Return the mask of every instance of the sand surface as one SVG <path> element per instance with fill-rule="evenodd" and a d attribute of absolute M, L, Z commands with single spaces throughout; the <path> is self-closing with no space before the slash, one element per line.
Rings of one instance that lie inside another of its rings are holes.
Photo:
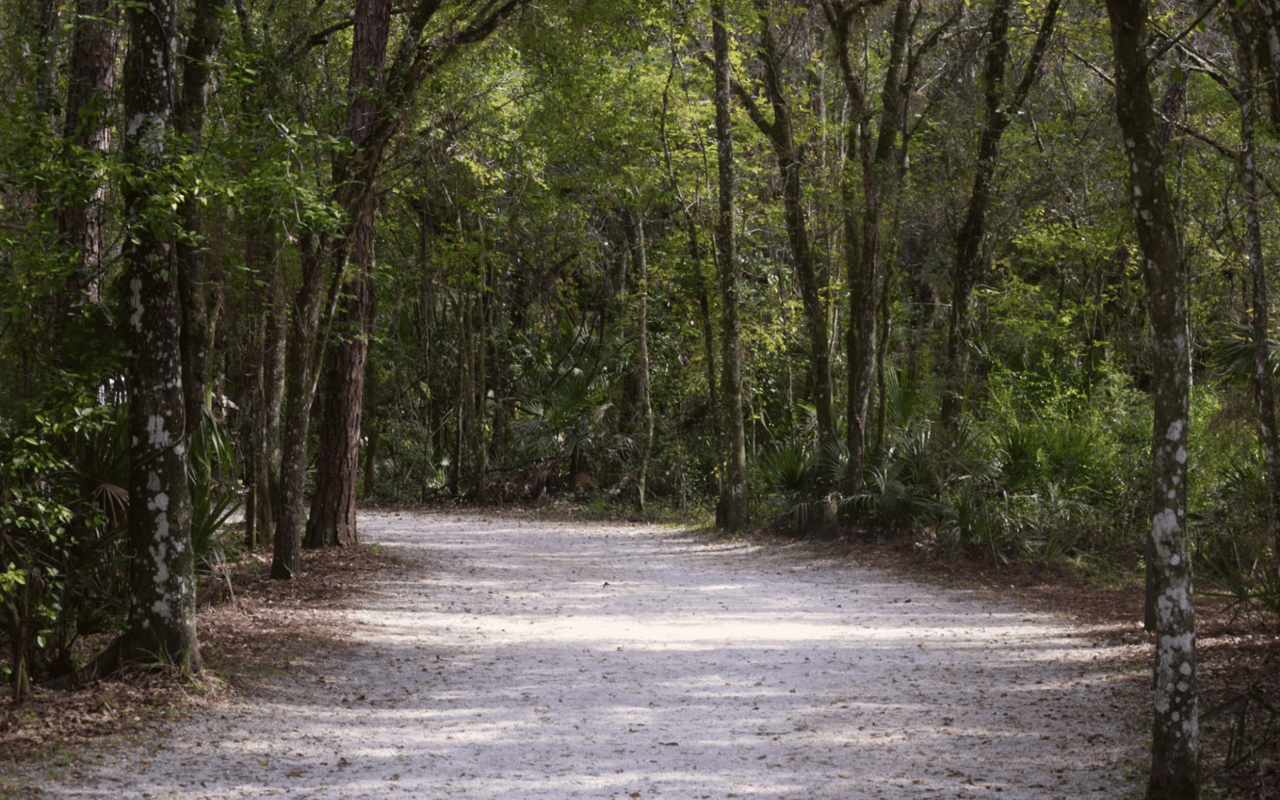
<path fill-rule="evenodd" d="M 357 608 L 327 612 L 352 645 L 316 653 L 256 696 L 220 704 L 173 727 L 159 744 L 104 750 L 61 776 L 35 779 L 45 797 L 310 798 L 673 798 L 840 798 L 1117 798 L 1133 788 L 1125 768 L 1144 758 L 1132 697 L 1122 697 L 1120 652 L 1071 635 L 1069 626 L 1046 615 L 995 603 L 989 597 L 922 585 L 861 567 L 794 558 L 783 548 L 759 549 L 740 543 L 710 544 L 670 528 L 544 522 L 513 518 L 384 512 L 361 514 L 361 538 L 405 559 Z"/>

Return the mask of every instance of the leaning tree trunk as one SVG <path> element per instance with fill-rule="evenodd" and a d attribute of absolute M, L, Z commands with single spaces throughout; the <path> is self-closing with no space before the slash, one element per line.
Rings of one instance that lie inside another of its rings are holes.
<path fill-rule="evenodd" d="M 128 539 L 131 557 L 129 617 L 118 652 L 125 663 L 170 664 L 195 671 L 199 666 L 195 621 L 195 579 L 191 532 L 191 503 L 187 480 L 187 446 L 180 349 L 181 307 L 176 279 L 175 215 L 155 198 L 168 196 L 172 182 L 173 86 L 175 77 L 176 7 L 174 0 L 148 0 L 128 8 L 130 46 L 124 73 L 124 118 L 131 121 L 125 132 L 124 159 L 130 171 L 124 196 L 130 235 L 124 236 L 124 283 L 129 304 L 124 333 L 131 354 L 128 373 L 130 454 Z"/>
<path fill-rule="evenodd" d="M 1146 34 L 1147 0 L 1107 0 L 1115 60 L 1116 110 L 1128 159 L 1132 212 L 1145 263 L 1144 274 L 1152 335 L 1154 416 L 1152 447 L 1153 505 L 1151 532 L 1156 600 L 1156 647 L 1154 669 L 1154 713 L 1149 798 L 1164 800 L 1192 800 L 1199 796 L 1199 739 L 1192 568 L 1187 525 L 1187 472 L 1190 365 L 1186 304 L 1172 199 L 1164 175 L 1164 154 L 1160 145 L 1149 84 Z"/>
<path fill-rule="evenodd" d="M 713 45 L 715 54 L 714 75 L 719 189 L 719 213 L 715 232 L 716 252 L 722 309 L 722 379 L 726 440 L 724 478 L 717 510 L 717 526 L 735 532 L 747 525 L 749 517 L 745 434 L 741 369 L 742 354 L 738 296 L 741 270 L 736 254 L 734 222 L 735 168 L 733 161 L 728 33 L 724 0 L 712 0 Z"/>
<path fill-rule="evenodd" d="M 362 408 L 373 290 L 372 271 L 374 252 L 374 206 L 371 188 L 355 194 L 347 211 L 351 224 L 347 271 L 352 277 L 343 286 L 343 297 L 334 326 L 334 337 L 329 346 L 326 391 L 317 464 L 316 484 L 306 536 L 307 547 L 348 546 L 357 543 L 356 514 Z M 390 0 L 361 0 L 356 7 L 349 85 L 347 133 L 356 149 L 364 145 L 378 114 L 377 94 L 382 84 L 391 13 Z"/>

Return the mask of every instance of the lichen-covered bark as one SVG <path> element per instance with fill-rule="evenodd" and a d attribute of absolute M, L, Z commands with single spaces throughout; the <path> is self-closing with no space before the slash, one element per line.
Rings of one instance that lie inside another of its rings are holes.
<path fill-rule="evenodd" d="M 738 296 L 740 276 L 734 229 L 735 176 L 733 158 L 728 33 L 724 1 L 712 0 L 713 47 L 715 55 L 714 80 L 719 191 L 719 206 L 715 237 L 722 315 L 722 379 L 726 446 L 724 476 L 717 511 L 717 526 L 731 531 L 739 530 L 749 522 L 741 369 L 741 337 Z"/>
<path fill-rule="evenodd" d="M 176 53 L 176 4 L 171 0 L 148 0 L 128 9 L 130 44 L 124 72 L 125 160 L 129 172 L 124 195 L 129 233 L 124 239 L 124 281 L 128 315 L 124 321 L 126 341 L 131 353 L 128 370 L 130 455 L 129 506 L 130 601 L 127 626 L 121 640 L 120 656 L 125 663 L 172 664 L 188 669 L 199 669 L 195 622 L 195 584 L 193 551 L 190 538 L 191 506 L 187 480 L 185 414 L 180 353 L 181 310 L 176 281 L 175 219 L 164 200 L 173 190 L 172 155 L 174 66 Z"/>
<path fill-rule="evenodd" d="M 1154 418 L 1152 447 L 1153 507 L 1150 543 L 1154 569 L 1156 654 L 1154 668 L 1154 712 L 1149 797 L 1174 800 L 1199 797 L 1199 741 L 1192 569 L 1187 531 L 1186 493 L 1190 364 L 1185 295 L 1181 272 L 1172 199 L 1165 180 L 1164 163 L 1147 74 L 1146 29 L 1148 6 L 1146 0 L 1107 0 L 1115 58 L 1116 109 L 1128 162 L 1133 219 L 1144 258 L 1144 276 L 1151 323 Z"/>

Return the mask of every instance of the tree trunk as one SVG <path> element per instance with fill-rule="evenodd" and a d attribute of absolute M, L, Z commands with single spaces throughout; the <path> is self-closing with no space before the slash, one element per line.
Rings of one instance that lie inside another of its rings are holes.
<path fill-rule="evenodd" d="M 1269 102 L 1269 118 L 1271 130 L 1280 130 L 1280 0 L 1258 0 L 1257 6 L 1262 25 L 1259 35 L 1262 45 L 1260 52 L 1262 71 L 1266 77 L 1264 83 Z"/>
<path fill-rule="evenodd" d="M 1199 795 L 1199 742 L 1192 567 L 1186 516 L 1186 491 L 1190 363 L 1186 306 L 1172 198 L 1164 177 L 1164 154 L 1160 146 L 1147 73 L 1146 30 L 1147 0 L 1107 0 L 1115 60 L 1116 110 L 1128 159 L 1133 216 L 1145 263 L 1144 273 L 1153 347 L 1154 422 L 1152 444 L 1153 506 L 1151 532 L 1156 598 L 1156 639 L 1152 762 L 1147 797 L 1162 800 L 1196 799 Z"/>
<path fill-rule="evenodd" d="M 185 234 L 177 240 L 178 283 L 182 306 L 183 322 L 181 338 L 184 389 L 187 420 L 191 426 L 198 425 L 205 405 L 213 322 L 210 318 L 208 268 L 203 243 L 202 199 L 195 191 L 185 193 L 177 209 Z M 188 153 L 195 152 L 201 143 L 208 96 L 213 76 L 213 60 L 222 37 L 222 16 L 227 7 L 227 0 L 197 0 L 190 30 L 186 32 L 181 91 L 175 111 L 175 127 Z"/>
<path fill-rule="evenodd" d="M 786 232 L 800 290 L 810 344 L 811 397 L 816 411 L 819 452 L 827 452 L 836 439 L 831 383 L 830 349 L 825 281 L 819 273 L 809 236 L 804 200 L 801 156 L 795 141 L 791 109 L 783 87 L 781 53 L 773 34 L 773 27 L 764 5 L 760 3 L 762 32 L 760 52 L 764 68 L 764 86 L 773 110 L 772 123 L 765 118 L 744 89 L 737 92 L 753 121 L 771 142 L 781 179 Z"/>
<path fill-rule="evenodd" d="M 480 270 L 480 285 L 463 297 L 467 307 L 467 336 L 468 348 L 463 357 L 468 360 L 470 394 L 462 399 L 469 405 L 469 425 L 466 432 L 466 457 L 468 484 L 468 500 L 478 504 L 487 503 L 489 498 L 487 480 L 488 467 L 487 438 L 485 434 L 486 398 L 487 329 L 484 308 L 484 270 Z"/>
<path fill-rule="evenodd" d="M 648 285 L 647 252 L 643 214 L 637 211 L 633 219 L 632 257 L 634 266 L 634 278 L 637 289 L 637 315 L 636 326 L 638 350 L 636 368 L 636 384 L 642 422 L 639 464 L 637 469 L 635 502 L 637 512 L 643 515 L 645 511 L 647 476 L 655 424 L 650 385 L 650 357 L 647 331 L 648 319 Z"/>
<path fill-rule="evenodd" d="M 316 484 L 306 538 L 307 547 L 348 546 L 357 543 L 356 510 L 362 409 L 372 301 L 372 271 L 374 252 L 374 200 L 371 186 L 351 197 L 351 206 L 345 209 L 351 224 L 346 274 L 352 277 L 343 284 L 343 297 L 334 327 L 336 336 L 329 346 L 325 403 L 317 465 Z M 379 113 L 377 100 L 382 84 L 391 13 L 390 0 L 361 0 L 356 7 L 353 46 L 349 79 L 347 133 L 356 149 L 364 146 Z"/>
<path fill-rule="evenodd" d="M 192 512 L 187 479 L 185 413 L 180 352 L 181 308 L 176 280 L 175 217 L 156 197 L 166 197 L 172 179 L 173 87 L 175 78 L 176 4 L 171 0 L 149 0 L 129 8 L 130 46 L 124 72 L 124 118 L 130 121 L 125 133 L 124 157 L 133 178 L 126 183 L 125 200 L 130 235 L 124 237 L 125 283 L 128 301 L 125 337 L 131 354 L 128 373 L 130 457 L 128 534 L 131 558 L 129 618 L 121 640 L 120 656 L 125 663 L 172 664 L 191 671 L 199 668 L 195 621 L 195 577 L 190 525 Z"/>
<path fill-rule="evenodd" d="M 303 281 L 290 316 L 287 354 L 285 368 L 285 406 L 282 429 L 280 501 L 277 510 L 271 578 L 279 580 L 291 579 L 298 574 L 302 533 L 304 524 L 305 476 L 311 411 L 314 395 L 320 321 L 324 295 L 324 280 L 328 272 L 328 254 L 314 235 L 308 233 L 304 237 L 301 247 Z"/>
<path fill-rule="evenodd" d="M 1231 9 L 1231 28 L 1234 36 L 1239 85 L 1236 93 L 1241 115 L 1241 177 L 1246 213 L 1246 247 L 1252 281 L 1252 316 L 1254 371 L 1253 377 L 1254 399 L 1259 427 L 1259 438 L 1263 449 L 1266 486 L 1266 521 L 1268 538 L 1273 542 L 1275 552 L 1280 555 L 1280 509 L 1278 505 L 1280 486 L 1280 444 L 1277 440 L 1275 408 L 1269 349 L 1269 306 L 1266 269 L 1264 260 L 1257 172 L 1256 123 L 1259 117 L 1259 96 L 1254 76 L 1255 70 L 1253 20 L 1245 17 L 1240 7 Z"/>
<path fill-rule="evenodd" d="M 268 306 L 263 319 L 264 326 L 260 348 L 262 361 L 261 402 L 257 411 L 255 489 L 258 500 L 257 518 L 261 541 L 274 541 L 279 509 L 282 503 L 282 449 L 281 426 L 284 405 L 285 391 L 288 318 L 279 261 L 280 253 L 279 243 L 269 231 L 259 231 L 266 249 L 261 253 L 266 279 L 264 292 Z"/>
<path fill-rule="evenodd" d="M 119 6 L 106 0 L 78 0 L 76 7 L 76 22 L 71 55 L 63 136 L 88 152 L 104 155 L 111 150 L 111 128 L 106 119 L 107 105 L 114 87 L 118 36 Z M 72 203 L 60 214 L 60 231 L 64 239 L 75 251 L 75 263 L 64 285 L 63 308 L 59 309 L 59 317 L 64 318 L 76 305 L 99 300 L 98 278 L 105 252 L 104 209 L 106 186 L 100 169 L 95 171 L 89 195 Z"/>
<path fill-rule="evenodd" d="M 869 125 L 873 113 L 868 104 L 862 78 L 855 66 L 851 38 L 853 21 L 864 10 L 828 0 L 822 4 L 835 40 L 836 55 L 852 110 L 845 131 L 845 160 L 841 181 L 846 271 L 849 288 L 850 316 L 847 337 L 848 376 L 847 445 L 849 459 L 844 484 L 845 495 L 852 496 L 862 489 L 871 398 L 875 383 L 878 347 L 878 292 L 882 211 L 896 187 L 895 143 L 901 130 L 902 108 L 911 87 L 900 77 L 911 25 L 910 0 L 897 0 L 883 88 L 879 131 L 874 152 Z M 856 171 L 860 164 L 862 175 L 862 214 L 858 214 Z"/>
<path fill-rule="evenodd" d="M 965 218 L 956 237 L 956 254 L 952 275 L 952 296 L 946 357 L 947 369 L 941 406 L 940 423 L 946 441 L 953 441 L 968 387 L 969 298 L 981 272 L 982 247 L 986 231 L 986 216 L 990 203 L 1001 138 L 1011 118 L 1018 113 L 1036 76 L 1054 28 L 1060 0 L 1049 1 L 1023 77 L 1012 97 L 1005 97 L 1005 75 L 1009 54 L 1008 32 L 1011 0 L 994 0 L 987 30 L 989 39 L 984 75 L 985 99 L 985 122 L 979 137 L 975 175 Z"/>
<path fill-rule="evenodd" d="M 377 463 L 380 435 L 378 428 L 369 422 L 376 416 L 377 406 L 377 371 L 366 364 L 365 397 L 364 402 L 365 413 L 362 420 L 362 431 L 367 431 L 367 444 L 364 453 L 363 481 L 360 494 L 361 498 L 369 498 L 375 495 Z"/>
<path fill-rule="evenodd" d="M 305 542 L 307 547 L 353 546 L 358 542 L 356 516 L 361 426 L 372 285 L 371 277 L 362 268 L 360 280 L 347 284 L 340 309 L 338 339 L 331 343 L 328 353 L 326 392 L 319 435 L 315 491 L 313 495 Z M 371 264 L 373 221 L 371 214 L 354 229 L 352 244 L 353 261 L 360 257 Z"/>
<path fill-rule="evenodd" d="M 663 111 L 660 121 L 660 134 L 668 180 L 673 194 L 679 201 L 687 240 L 690 263 L 690 277 L 694 284 L 698 304 L 708 389 L 708 402 L 713 430 L 713 440 L 718 453 L 724 449 L 721 430 L 721 418 L 715 354 L 716 347 L 709 295 L 703 267 L 703 258 L 696 216 L 696 205 L 687 201 L 679 183 L 672 161 L 667 129 L 669 90 L 679 59 L 673 44 L 671 67 L 663 93 Z M 718 494 L 723 481 L 722 471 L 717 463 L 715 479 Z"/>
<path fill-rule="evenodd" d="M 737 259 L 734 225 L 735 166 L 733 160 L 728 32 L 724 0 L 712 0 L 713 47 L 715 52 L 715 97 L 719 192 L 719 211 L 716 229 L 716 254 L 722 309 L 722 379 L 726 443 L 724 478 L 717 510 L 717 526 L 735 532 L 746 526 L 749 515 L 741 362 L 742 358 L 738 295 L 741 269 Z"/>

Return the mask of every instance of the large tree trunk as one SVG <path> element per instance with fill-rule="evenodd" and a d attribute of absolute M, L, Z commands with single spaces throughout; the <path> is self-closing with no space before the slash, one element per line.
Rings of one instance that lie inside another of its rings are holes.
<path fill-rule="evenodd" d="M 124 75 L 125 160 L 132 172 L 124 193 L 130 234 L 124 238 L 125 283 L 129 315 L 125 322 L 125 338 L 131 353 L 128 378 L 129 395 L 130 475 L 129 537 L 131 560 L 129 616 L 119 652 L 125 663 L 172 664 L 191 670 L 200 668 L 195 625 L 195 581 L 191 531 L 191 504 L 187 480 L 185 413 L 180 352 L 181 309 L 176 279 L 175 216 L 154 198 L 167 196 L 171 179 L 176 28 L 176 4 L 171 0 L 150 0 L 128 9 L 131 42 Z"/>
<path fill-rule="evenodd" d="M 1156 638 L 1152 761 L 1147 797 L 1162 800 L 1189 800 L 1199 797 L 1199 740 L 1192 567 L 1186 516 L 1190 365 L 1186 306 L 1172 198 L 1164 177 L 1164 154 L 1160 145 L 1147 72 L 1146 34 L 1147 0 L 1107 0 L 1115 60 L 1116 110 L 1128 159 L 1133 216 L 1145 263 L 1144 272 L 1152 335 L 1154 414 L 1152 448 L 1153 504 L 1151 533 L 1156 601 Z"/>
<path fill-rule="evenodd" d="M 722 377 L 725 429 L 724 479 L 717 509 L 717 525 L 732 532 L 747 526 L 749 515 L 741 362 L 742 358 L 738 295 L 741 269 L 737 259 L 734 216 L 735 174 L 732 137 L 729 48 L 724 0 L 712 0 L 713 47 L 715 52 L 715 85 L 716 131 L 719 186 L 719 211 L 716 229 L 716 253 L 722 309 Z"/>
<path fill-rule="evenodd" d="M 335 337 L 329 346 L 325 400 L 317 465 L 316 485 L 306 537 L 307 547 L 348 546 L 357 543 L 356 512 L 362 408 L 372 302 L 372 269 L 374 254 L 374 208 L 372 187 L 365 187 L 365 191 L 354 194 L 347 212 L 351 227 L 346 274 L 350 276 L 343 286 L 343 297 L 334 327 Z M 382 85 L 392 6 L 389 0 L 362 0 L 357 2 L 349 83 L 347 133 L 356 149 L 364 145 L 378 116 L 378 94 Z"/>
<path fill-rule="evenodd" d="M 387 146 L 408 115 L 401 113 L 411 105 L 423 80 L 453 58 L 464 47 L 483 41 L 506 19 L 521 7 L 525 0 L 507 0 L 478 7 L 466 6 L 448 25 L 450 32 L 424 44 L 423 31 L 441 8 L 440 0 L 419 0 L 405 16 L 407 23 L 394 61 L 383 73 L 391 4 L 383 0 L 367 0 L 358 4 L 355 37 L 351 66 L 348 132 L 357 148 L 350 158 L 335 166 L 334 198 L 348 215 L 348 237 L 336 244 L 327 237 L 318 237 L 315 262 L 332 265 L 344 273 L 349 265 L 362 277 L 370 264 L 347 260 L 364 258 L 364 254 L 349 250 L 354 247 L 355 229 L 367 214 L 372 214 L 373 186 Z M 357 398 L 343 425 L 348 431 L 354 424 L 357 437 L 345 439 L 352 451 L 338 456 L 330 454 L 318 469 L 333 472 L 325 481 L 343 480 L 342 498 L 350 498 L 350 508 L 345 500 L 317 509 L 325 514 L 350 515 L 350 536 L 354 542 L 354 506 L 358 474 L 359 420 L 363 392 L 352 385 L 333 390 L 345 398 Z M 286 464 L 285 508 L 292 508 L 290 524 L 302 525 L 302 464 Z M 294 569 L 272 567 L 274 577 L 289 577 L 296 569 L 296 554 L 301 535 L 283 531 L 278 536 L 292 537 L 277 546 L 277 561 L 293 555 Z M 355 362 L 360 361 L 358 381 L 363 381 L 363 355 L 350 354 L 341 359 L 340 375 L 330 376 L 341 383 L 356 379 Z M 326 518 L 313 522 L 317 537 L 346 525 L 346 521 Z M 302 447 L 286 448 L 285 458 L 306 458 L 305 436 Z M 365 336 L 347 343 L 367 350 Z M 369 316 L 367 304 L 360 311 L 362 318 Z M 352 325 L 362 325 L 361 320 L 349 319 Z M 483 408 L 483 396 L 476 401 Z M 311 400 L 304 401 L 309 412 Z"/>
<path fill-rule="evenodd" d="M 365 373 L 368 348 L 369 309 L 371 305 L 372 279 L 365 273 L 360 280 L 347 284 L 340 307 L 337 336 L 328 349 L 323 414 L 320 425 L 315 490 L 312 500 L 305 541 L 306 547 L 352 546 L 358 542 L 356 523 L 357 485 Z M 372 249 L 373 228 L 371 215 L 353 231 L 352 254 Z"/>

